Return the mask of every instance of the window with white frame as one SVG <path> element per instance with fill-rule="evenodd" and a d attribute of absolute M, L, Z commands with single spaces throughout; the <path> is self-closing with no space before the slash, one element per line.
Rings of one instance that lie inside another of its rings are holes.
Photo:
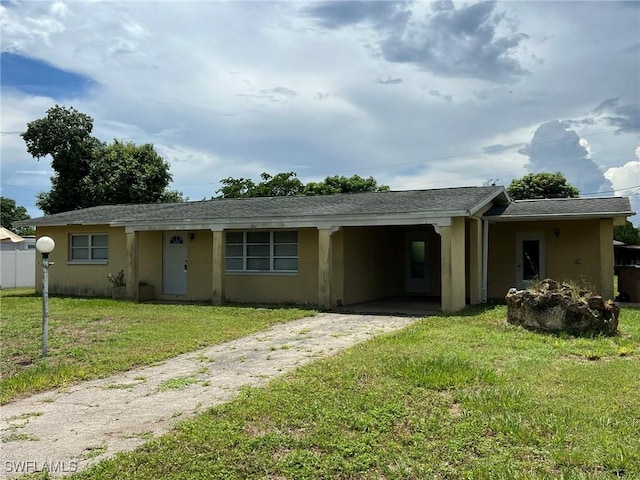
<path fill-rule="evenodd" d="M 298 231 L 245 231 L 243 232 L 226 232 L 225 266 L 227 272 L 298 272 Z"/>
<path fill-rule="evenodd" d="M 104 262 L 108 261 L 108 234 L 72 234 L 70 237 L 70 252 L 69 257 L 71 262 Z"/>

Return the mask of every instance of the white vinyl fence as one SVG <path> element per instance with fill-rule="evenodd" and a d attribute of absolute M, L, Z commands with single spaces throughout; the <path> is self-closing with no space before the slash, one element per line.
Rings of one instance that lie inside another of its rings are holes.
<path fill-rule="evenodd" d="M 35 258 L 36 252 L 33 248 L 28 250 L 18 250 L 0 251 L 0 288 L 4 289 L 11 288 L 31 288 L 35 287 Z"/>

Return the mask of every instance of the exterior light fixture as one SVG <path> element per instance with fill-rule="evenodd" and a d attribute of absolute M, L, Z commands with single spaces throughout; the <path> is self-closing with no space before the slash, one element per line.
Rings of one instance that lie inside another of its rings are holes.
<path fill-rule="evenodd" d="M 42 236 L 36 242 L 36 249 L 42 254 L 43 276 L 43 291 L 42 295 L 43 301 L 42 324 L 42 357 L 46 357 L 48 348 L 48 280 L 49 254 L 55 249 L 55 242 L 50 237 Z"/>

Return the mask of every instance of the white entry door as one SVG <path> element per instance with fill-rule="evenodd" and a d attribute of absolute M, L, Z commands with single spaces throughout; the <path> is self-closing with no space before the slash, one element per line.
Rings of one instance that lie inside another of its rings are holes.
<path fill-rule="evenodd" d="M 516 286 L 520 289 L 529 287 L 537 282 L 546 278 L 546 249 L 544 232 L 534 231 L 530 232 L 517 232 L 516 237 Z"/>
<path fill-rule="evenodd" d="M 187 292 L 187 271 L 188 267 L 187 262 L 187 236 L 185 232 L 164 232 L 163 267 L 163 293 L 171 295 L 185 295 Z"/>
<path fill-rule="evenodd" d="M 427 234 L 421 232 L 407 233 L 405 245 L 406 253 L 406 272 L 405 287 L 406 293 L 425 294 L 428 292 L 429 284 L 428 251 Z"/>

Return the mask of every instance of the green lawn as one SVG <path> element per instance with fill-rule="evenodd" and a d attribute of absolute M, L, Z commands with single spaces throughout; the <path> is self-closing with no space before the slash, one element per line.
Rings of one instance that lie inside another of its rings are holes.
<path fill-rule="evenodd" d="M 246 335 L 273 325 L 316 313 L 308 310 L 223 307 L 200 305 L 161 305 L 116 301 L 110 299 L 57 297 L 50 297 L 48 356 L 41 359 L 42 321 L 42 299 L 30 290 L 2 290 L 0 294 L 0 336 L 2 343 L 0 354 L 0 403 L 5 403 L 12 398 L 122 371 L 138 366 L 148 365 L 179 354 Z"/>
<path fill-rule="evenodd" d="M 176 431 L 151 441 L 134 452 L 123 453 L 73 477 L 77 479 L 316 479 L 339 478 L 368 479 L 532 479 L 573 479 L 640 478 L 640 309 L 622 309 L 620 336 L 588 338 L 535 334 L 505 323 L 505 306 L 472 309 L 459 316 L 429 318 L 396 334 L 380 337 L 355 347 L 340 356 L 317 362 L 263 388 L 246 389 L 239 398 L 180 424 Z"/>

